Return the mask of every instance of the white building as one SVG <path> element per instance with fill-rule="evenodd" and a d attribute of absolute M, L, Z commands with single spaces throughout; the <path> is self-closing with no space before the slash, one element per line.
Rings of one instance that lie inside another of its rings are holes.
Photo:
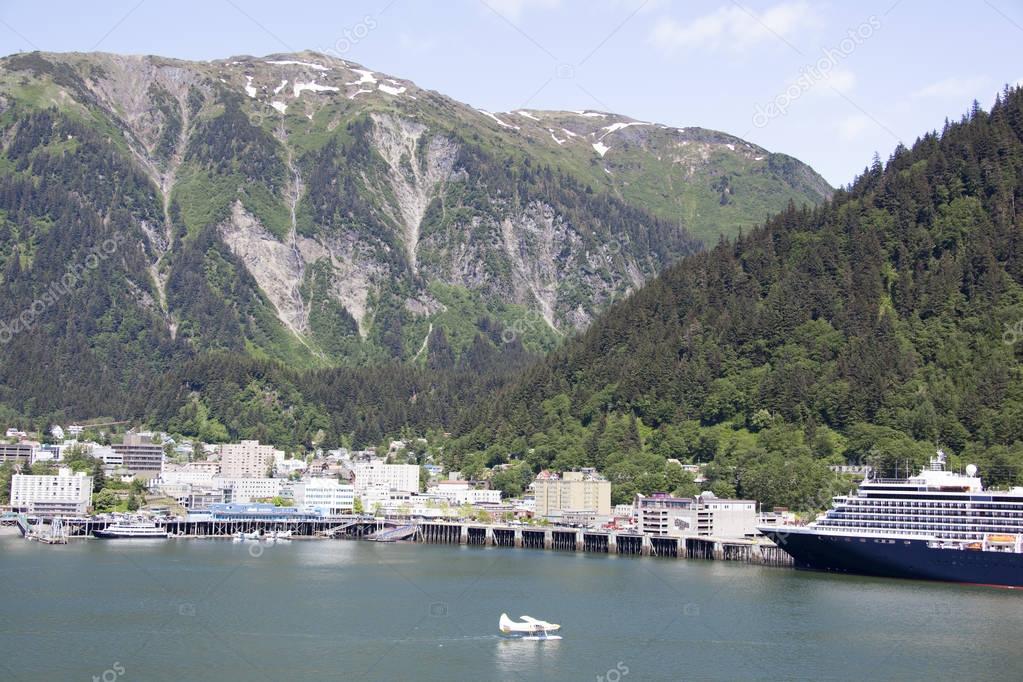
<path fill-rule="evenodd" d="M 112 469 L 122 467 L 124 464 L 123 454 L 115 450 L 110 446 L 106 446 L 95 444 L 91 447 L 90 455 L 103 461 L 104 466 Z"/>
<path fill-rule="evenodd" d="M 74 474 L 70 468 L 61 468 L 57 475 L 29 475 L 17 474 L 12 477 L 11 492 L 11 505 L 14 510 L 43 515 L 70 514 L 84 514 L 90 504 L 93 484 L 93 478 L 81 472 Z"/>
<path fill-rule="evenodd" d="M 695 536 L 707 536 L 731 538 L 751 537 L 756 534 L 757 514 L 755 501 L 717 498 L 711 492 L 705 492 L 694 498 L 677 498 L 662 493 L 649 496 L 637 495 L 635 506 L 639 532 L 650 535 L 674 537 Z"/>
<path fill-rule="evenodd" d="M 341 483 L 334 479 L 322 478 L 310 479 L 294 484 L 294 501 L 304 511 L 309 511 L 315 509 L 326 515 L 337 515 L 351 513 L 354 508 L 355 491 L 353 486 Z"/>
<path fill-rule="evenodd" d="M 353 484 L 357 493 L 362 494 L 371 488 L 375 488 L 412 493 L 419 491 L 419 466 L 410 464 L 387 464 L 380 460 L 373 460 L 368 462 L 358 462 L 353 465 L 354 477 Z"/>
<path fill-rule="evenodd" d="M 254 478 L 265 477 L 269 469 L 278 461 L 283 461 L 284 453 L 270 445 L 261 445 L 258 441 L 244 440 L 239 443 L 221 445 L 219 449 L 220 453 L 221 473 L 226 478 Z"/>
<path fill-rule="evenodd" d="M 467 481 L 457 480 L 448 480 L 440 481 L 430 485 L 427 490 L 429 494 L 443 499 L 452 505 L 457 506 L 466 504 L 471 505 L 481 504 L 488 505 L 500 504 L 501 500 L 501 490 L 473 489 Z"/>
<path fill-rule="evenodd" d="M 33 450 L 31 461 L 32 465 L 38 462 L 55 462 L 62 459 L 62 446 L 58 445 L 43 445 Z"/>
<path fill-rule="evenodd" d="M 159 478 L 152 482 L 154 486 L 170 486 L 186 484 L 209 487 L 213 485 L 213 480 L 218 474 L 218 468 L 214 462 L 214 466 L 194 466 L 190 463 L 186 465 L 166 465 Z"/>
<path fill-rule="evenodd" d="M 288 476 L 295 473 L 305 471 L 308 466 L 305 460 L 299 459 L 292 458 L 288 459 L 283 459 L 275 462 L 275 466 L 276 474 L 280 476 Z"/>
<path fill-rule="evenodd" d="M 230 489 L 230 502 L 235 503 L 246 504 L 256 500 L 268 499 L 282 495 L 284 485 L 287 483 L 286 479 L 274 478 L 240 478 L 218 477 L 213 479 L 211 487 Z"/>
<path fill-rule="evenodd" d="M 400 513 L 402 508 L 411 508 L 413 501 L 413 494 L 406 491 L 391 490 L 378 486 L 368 488 L 360 492 L 356 489 L 356 494 L 362 505 L 364 513 L 371 514 L 379 513 L 384 515 Z"/>

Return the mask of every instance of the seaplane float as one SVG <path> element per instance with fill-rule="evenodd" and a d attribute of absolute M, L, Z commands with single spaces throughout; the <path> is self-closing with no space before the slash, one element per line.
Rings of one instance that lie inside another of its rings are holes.
<path fill-rule="evenodd" d="M 513 621 L 503 612 L 499 620 L 499 630 L 505 635 L 520 635 L 522 639 L 533 640 L 558 640 L 563 639 L 558 635 L 553 635 L 549 633 L 559 630 L 561 626 L 524 615 L 520 617 L 522 622 Z"/>

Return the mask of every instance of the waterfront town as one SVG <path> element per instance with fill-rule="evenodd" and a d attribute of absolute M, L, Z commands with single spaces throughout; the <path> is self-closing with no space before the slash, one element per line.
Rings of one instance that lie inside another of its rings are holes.
<path fill-rule="evenodd" d="M 327 521 L 347 517 L 392 520 L 391 526 L 402 523 L 471 521 L 484 524 L 531 525 L 627 532 L 650 537 L 702 537 L 748 540 L 758 536 L 757 525 L 792 521 L 785 509 L 763 513 L 753 500 L 720 499 L 708 490 L 692 497 L 676 497 L 667 493 L 637 494 L 632 504 L 611 505 L 611 482 L 590 468 L 573 471 L 541 471 L 519 497 L 505 497 L 485 480 L 473 480 L 433 463 L 408 463 L 409 443 L 398 439 L 376 449 L 315 451 L 304 458 L 290 457 L 272 445 L 250 440 L 216 445 L 175 439 L 164 433 L 128 430 L 112 439 L 104 432 L 107 445 L 85 437 L 82 425 L 54 426 L 44 443 L 36 435 L 9 428 L 0 444 L 0 466 L 12 473 L 1 480 L 7 502 L 0 509 L 9 523 L 19 516 L 52 525 L 54 520 L 139 518 L 176 519 L 183 522 L 257 515 L 263 518 L 301 518 Z M 699 483 L 702 479 L 699 465 L 678 464 Z"/>

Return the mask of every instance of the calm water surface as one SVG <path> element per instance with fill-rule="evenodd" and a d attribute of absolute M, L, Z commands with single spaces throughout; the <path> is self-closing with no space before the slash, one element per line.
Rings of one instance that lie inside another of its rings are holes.
<path fill-rule="evenodd" d="M 0 536 L 0 680 L 490 680 L 702 680 L 1023 679 L 1023 592 L 949 585 L 835 576 L 725 562 L 624 558 L 515 549 L 385 544 L 345 541 L 298 541 L 270 547 L 215 539 L 126 542 L 75 541 L 65 547 L 51 547 Z M 527 614 L 562 624 L 563 641 L 506 640 L 496 635 L 499 613 Z"/>

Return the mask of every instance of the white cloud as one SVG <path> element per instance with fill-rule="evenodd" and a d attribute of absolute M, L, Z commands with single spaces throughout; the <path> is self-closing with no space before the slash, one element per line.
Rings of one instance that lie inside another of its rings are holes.
<path fill-rule="evenodd" d="M 814 14 L 808 3 L 801 1 L 783 3 L 770 7 L 759 14 L 735 5 L 722 7 L 715 11 L 689 22 L 679 22 L 667 17 L 660 20 L 655 26 L 650 36 L 653 44 L 665 51 L 670 52 L 683 48 L 724 48 L 736 50 L 743 50 L 766 40 L 780 38 L 787 40 L 800 29 L 815 24 Z"/>
<path fill-rule="evenodd" d="M 837 131 L 842 140 L 850 141 L 858 138 L 875 123 L 867 116 L 863 114 L 855 114 L 846 117 L 838 122 Z"/>
<path fill-rule="evenodd" d="M 986 78 L 978 76 L 968 77 L 957 77 L 953 76 L 930 84 L 912 92 L 913 97 L 924 98 L 934 97 L 939 98 L 950 98 L 963 99 L 967 97 L 976 96 L 980 91 L 985 90 Z"/>
<path fill-rule="evenodd" d="M 483 3 L 493 10 L 509 20 L 518 20 L 526 10 L 535 9 L 541 9 L 546 10 L 555 8 L 560 5 L 560 0 L 483 0 Z"/>

